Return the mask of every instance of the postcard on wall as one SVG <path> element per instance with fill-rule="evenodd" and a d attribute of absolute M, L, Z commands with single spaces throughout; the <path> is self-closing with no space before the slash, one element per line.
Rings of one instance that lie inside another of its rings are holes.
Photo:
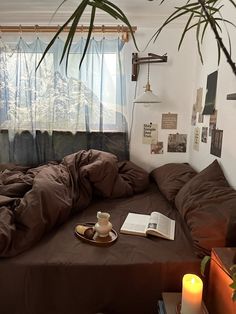
<path fill-rule="evenodd" d="M 198 88 L 200 89 L 197 89 L 196 106 L 196 110 L 197 112 L 201 112 L 202 110 L 202 100 L 203 92 L 203 88 Z"/>
<path fill-rule="evenodd" d="M 151 144 L 151 154 L 163 154 L 163 142 L 158 142 L 155 144 Z"/>
<path fill-rule="evenodd" d="M 178 152 L 183 153 L 181 152 L 186 152 L 187 144 L 187 134 L 181 134 L 175 133 L 177 134 L 169 134 L 168 139 L 168 146 L 167 151 L 170 152 Z"/>
<path fill-rule="evenodd" d="M 213 129 L 212 132 L 211 143 L 211 147 L 210 152 L 213 156 L 214 155 L 218 157 L 221 157 L 222 146 L 223 136 L 223 130 Z"/>
<path fill-rule="evenodd" d="M 197 126 L 194 130 L 194 136 L 193 149 L 197 151 L 199 151 L 200 135 L 200 128 L 198 127 Z"/>
<path fill-rule="evenodd" d="M 214 112 L 216 96 L 217 87 L 217 83 L 218 71 L 216 71 L 208 75 L 207 82 L 206 92 L 205 105 L 203 111 L 203 115 L 209 115 L 213 113 Z"/>
<path fill-rule="evenodd" d="M 157 124 L 153 124 L 151 121 L 149 124 L 144 124 L 143 133 L 143 144 L 150 144 L 154 143 L 154 144 L 158 142 L 158 137 Z"/>
<path fill-rule="evenodd" d="M 199 112 L 198 117 L 198 123 L 203 123 L 204 121 L 204 115 L 203 114 Z"/>
<path fill-rule="evenodd" d="M 168 113 L 166 114 L 162 114 L 162 119 L 161 128 L 164 129 L 177 129 L 177 114 Z"/>
<path fill-rule="evenodd" d="M 207 143 L 207 137 L 208 131 L 208 127 L 202 127 L 201 140 L 201 142 L 206 143 Z"/>
<path fill-rule="evenodd" d="M 197 113 L 196 108 L 196 104 L 193 104 L 192 113 L 191 121 L 191 125 L 194 126 L 196 125 Z"/>
<path fill-rule="evenodd" d="M 212 130 L 215 129 L 216 129 L 217 117 L 217 110 L 214 110 L 214 112 L 211 116 L 210 114 L 209 127 L 209 136 L 213 135 L 212 134 Z"/>

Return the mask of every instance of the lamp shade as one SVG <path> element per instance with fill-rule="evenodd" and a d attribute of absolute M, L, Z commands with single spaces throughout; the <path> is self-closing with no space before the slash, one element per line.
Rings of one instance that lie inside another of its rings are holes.
<path fill-rule="evenodd" d="M 158 96 L 152 93 L 152 89 L 151 91 L 150 86 L 149 82 L 148 82 L 145 88 L 145 89 L 144 93 L 136 98 L 133 102 L 136 103 L 161 103 L 161 102 Z"/>
<path fill-rule="evenodd" d="M 143 95 L 138 96 L 134 101 L 134 103 L 159 103 L 161 102 L 158 96 L 152 93 L 152 91 L 145 91 Z"/>

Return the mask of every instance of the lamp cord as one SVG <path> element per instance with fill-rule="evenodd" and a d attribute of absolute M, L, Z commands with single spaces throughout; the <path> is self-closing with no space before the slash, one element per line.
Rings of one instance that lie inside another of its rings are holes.
<path fill-rule="evenodd" d="M 150 91 L 151 91 L 150 86 L 150 80 L 149 82 L 150 76 L 150 63 L 148 63 L 148 67 L 147 78 L 147 83 L 145 87 L 145 92 Z"/>
<path fill-rule="evenodd" d="M 148 67 L 147 78 L 147 83 L 150 84 L 149 80 L 150 78 L 150 63 L 148 63 Z"/>
<path fill-rule="evenodd" d="M 128 142 L 130 146 L 130 144 L 132 131 L 133 126 L 134 114 L 134 110 L 135 104 L 133 101 L 132 105 L 131 118 L 130 132 L 129 130 Z M 137 89 L 137 82 L 136 80 L 135 87 L 134 99 L 136 99 Z"/>

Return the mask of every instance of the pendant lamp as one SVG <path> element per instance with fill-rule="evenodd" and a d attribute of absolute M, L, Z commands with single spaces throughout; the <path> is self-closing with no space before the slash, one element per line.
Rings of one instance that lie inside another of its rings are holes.
<path fill-rule="evenodd" d="M 144 93 L 136 98 L 135 99 L 133 102 L 136 103 L 142 103 L 146 104 L 151 103 L 161 103 L 161 102 L 158 96 L 154 94 L 153 94 L 151 89 L 149 77 L 150 75 L 150 65 L 148 62 L 148 68 L 147 83 L 145 87 L 145 89 Z"/>

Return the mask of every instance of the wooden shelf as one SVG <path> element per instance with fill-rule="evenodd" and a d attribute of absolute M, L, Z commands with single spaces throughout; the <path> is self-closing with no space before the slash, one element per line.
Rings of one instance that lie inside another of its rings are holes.
<path fill-rule="evenodd" d="M 209 284 L 207 294 L 206 302 L 210 313 L 217 314 L 227 313 L 228 314 L 236 314 L 236 302 L 233 302 L 231 297 L 232 293 L 232 288 L 228 287 L 232 282 L 230 274 L 230 268 L 235 262 L 236 248 L 215 248 L 212 250 L 211 257 L 210 267 Z"/>

